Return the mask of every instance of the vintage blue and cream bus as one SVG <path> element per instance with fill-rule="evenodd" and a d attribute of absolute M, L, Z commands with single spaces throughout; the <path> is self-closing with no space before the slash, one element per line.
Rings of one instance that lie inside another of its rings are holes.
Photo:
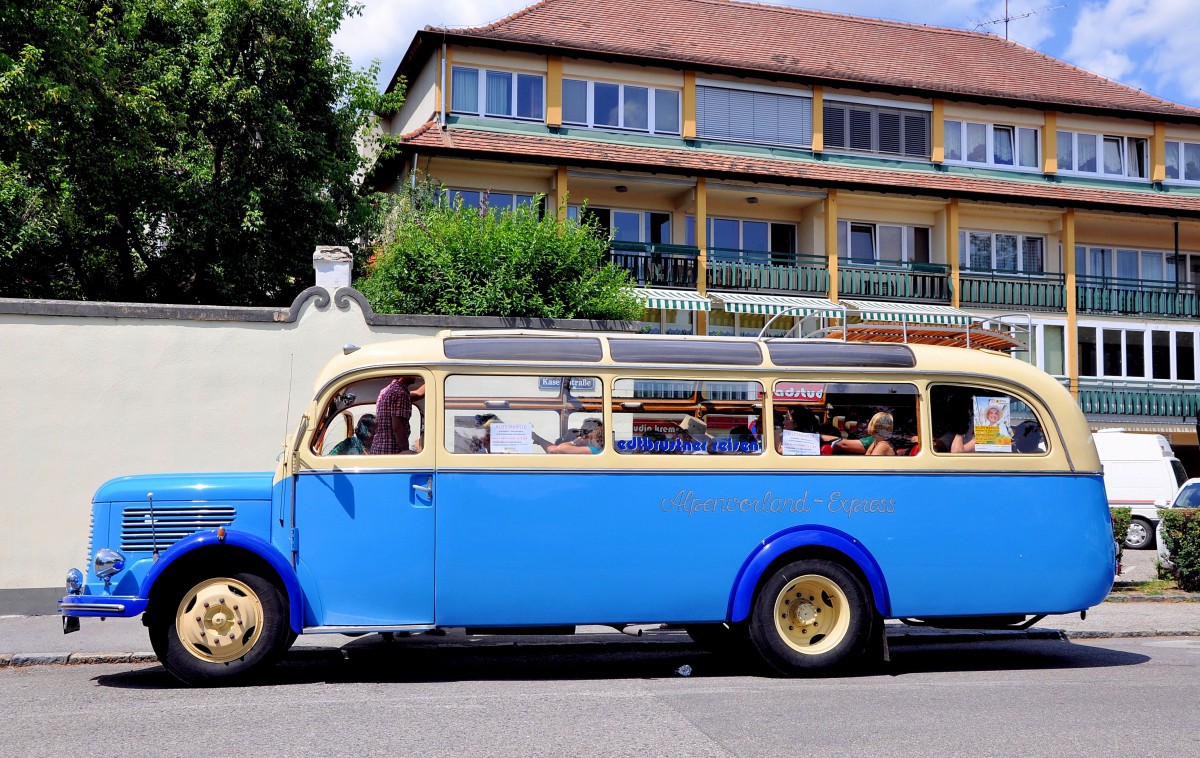
<path fill-rule="evenodd" d="M 1115 575 L 1114 540 L 1097 454 L 1079 406 L 1050 375 L 1003 354 L 951 347 L 816 340 L 679 337 L 551 332 L 450 332 L 343 351 L 318 376 L 311 401 L 274 472 L 120 477 L 101 486 L 92 502 L 91 566 L 71 571 L 61 609 L 66 627 L 78 628 L 78 617 L 144 616 L 154 650 L 168 670 L 186 683 L 208 683 L 243 676 L 278 659 L 299 634 L 401 632 L 456 627 L 522 630 L 590 624 L 664 623 L 682 626 L 700 642 L 750 646 L 778 673 L 834 668 L 885 650 L 884 619 L 975 628 L 1013 628 L 1043 615 L 1082 611 L 1104 599 Z"/>

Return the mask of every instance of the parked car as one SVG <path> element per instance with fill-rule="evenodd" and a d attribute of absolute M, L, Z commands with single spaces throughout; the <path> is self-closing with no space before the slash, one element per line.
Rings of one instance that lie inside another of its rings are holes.
<path fill-rule="evenodd" d="M 1185 481 L 1169 507 L 1178 508 L 1200 508 L 1200 478 L 1192 478 Z"/>
<path fill-rule="evenodd" d="M 1167 507 L 1175 500 L 1181 486 L 1187 479 L 1186 472 L 1163 435 L 1134 433 L 1115 429 L 1098 431 L 1092 435 L 1103 466 L 1105 487 L 1110 507 L 1129 507 L 1132 511 L 1130 524 L 1124 544 L 1128 549 L 1149 549 L 1155 545 L 1155 531 L 1159 521 L 1158 509 Z"/>

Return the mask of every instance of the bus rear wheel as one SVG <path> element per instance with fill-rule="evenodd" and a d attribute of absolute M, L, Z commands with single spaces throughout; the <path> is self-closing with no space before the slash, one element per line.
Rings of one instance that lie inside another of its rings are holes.
<path fill-rule="evenodd" d="M 763 660 L 776 672 L 787 675 L 839 668 L 858 658 L 869 640 L 874 618 L 866 589 L 857 576 L 839 564 L 825 559 L 804 559 L 780 567 L 762 586 L 754 602 L 749 625 L 750 638 Z"/>
<path fill-rule="evenodd" d="M 274 582 L 253 573 L 234 573 L 228 576 L 181 583 L 163 598 L 167 604 L 154 618 L 150 631 L 152 644 L 165 668 L 178 679 L 189 685 L 219 684 L 239 679 L 275 662 L 286 650 L 293 639 L 288 623 L 287 601 Z"/>

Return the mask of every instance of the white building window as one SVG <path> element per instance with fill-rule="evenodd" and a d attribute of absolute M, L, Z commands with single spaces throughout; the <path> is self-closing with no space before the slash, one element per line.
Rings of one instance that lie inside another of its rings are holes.
<path fill-rule="evenodd" d="M 1188 269 L 1177 272 L 1177 256 L 1172 252 L 1078 245 L 1076 249 L 1076 264 L 1078 273 L 1087 277 L 1119 280 L 1112 286 L 1134 288 L 1144 285 L 1174 285 L 1177 281 L 1187 281 Z M 1189 256 L 1184 255 L 1179 256 L 1186 262 Z M 1190 256 L 1194 260 L 1199 256 Z"/>
<path fill-rule="evenodd" d="M 1097 175 L 1103 177 L 1148 179 L 1148 142 L 1146 138 L 1063 131 L 1057 131 L 1058 151 L 1058 167 L 1060 172 L 1065 173 Z"/>
<path fill-rule="evenodd" d="M 563 78 L 563 124 L 595 128 L 607 128 L 656 134 L 679 135 L 682 118 L 681 111 L 681 93 L 677 90 L 654 88 L 645 86 Z"/>
<path fill-rule="evenodd" d="M 874 265 L 906 263 L 910 262 L 929 263 L 930 228 L 848 221 L 838 221 L 838 256 L 850 264 Z"/>
<path fill-rule="evenodd" d="M 545 113 L 544 79 L 542 75 L 453 66 L 451 76 L 451 113 L 541 121 Z"/>
<path fill-rule="evenodd" d="M 944 124 L 945 138 L 945 162 L 983 165 L 1008 168 L 1036 170 L 1040 165 L 1039 131 L 1035 128 L 1006 125 L 947 120 Z"/>
<path fill-rule="evenodd" d="M 976 271 L 1040 274 L 1045 272 L 1045 240 L 1042 236 L 964 230 L 959 232 L 960 265 L 965 269 Z"/>
<path fill-rule="evenodd" d="M 1165 141 L 1165 150 L 1166 179 L 1172 181 L 1200 183 L 1200 143 L 1172 141 Z"/>

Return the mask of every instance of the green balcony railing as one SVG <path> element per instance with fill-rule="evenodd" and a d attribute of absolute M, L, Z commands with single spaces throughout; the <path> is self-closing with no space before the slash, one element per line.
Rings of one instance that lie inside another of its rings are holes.
<path fill-rule="evenodd" d="M 708 250 L 707 279 L 708 287 L 713 289 L 744 290 L 760 292 L 800 293 L 825 295 L 828 291 L 828 274 L 826 257 L 717 248 Z"/>
<path fill-rule="evenodd" d="M 929 263 L 905 263 L 870 265 L 861 265 L 842 258 L 838 267 L 839 296 L 862 296 L 895 300 L 939 301 L 946 302 L 950 300 L 949 266 Z"/>
<path fill-rule="evenodd" d="M 696 289 L 698 281 L 698 261 L 699 249 L 692 246 L 675 245 L 656 243 L 640 243 L 612 241 L 607 259 L 631 272 L 638 285 L 692 289 Z"/>
<path fill-rule="evenodd" d="M 1078 402 L 1085 413 L 1100 414 L 1163 417 L 1195 417 L 1200 409 L 1200 385 L 1182 383 L 1080 379 Z"/>
<path fill-rule="evenodd" d="M 965 305 L 998 306 L 1012 306 L 1027 310 L 1066 311 L 1066 302 L 1064 277 L 1060 274 L 1041 274 L 1021 275 L 1013 272 L 969 269 L 963 268 L 960 272 L 960 302 Z"/>
<path fill-rule="evenodd" d="M 1090 313 L 1110 313 L 1138 315 L 1200 317 L 1200 291 L 1194 285 L 1081 275 L 1077 277 L 1076 295 L 1078 311 Z"/>

